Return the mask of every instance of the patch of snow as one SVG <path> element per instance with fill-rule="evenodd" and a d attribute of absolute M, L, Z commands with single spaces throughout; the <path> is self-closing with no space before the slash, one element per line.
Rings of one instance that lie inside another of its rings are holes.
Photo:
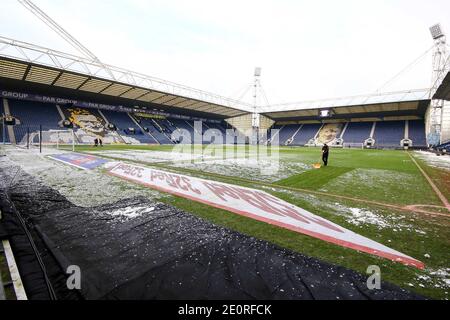
<path fill-rule="evenodd" d="M 107 214 L 109 214 L 113 216 L 119 216 L 124 217 L 130 219 L 135 218 L 154 211 L 156 209 L 153 207 L 125 207 L 127 208 L 123 208 L 112 211 Z"/>
<path fill-rule="evenodd" d="M 197 159 L 202 159 L 202 155 L 188 152 L 176 152 L 174 151 L 170 152 L 147 150 L 120 150 L 122 151 L 114 150 L 92 150 L 87 153 L 94 154 L 99 156 L 103 155 L 109 157 L 121 159 L 126 160 L 145 162 L 151 163 L 167 161 L 177 162 L 182 161 L 189 161 Z M 211 158 L 206 156 L 205 156 L 204 159 Z"/>
<path fill-rule="evenodd" d="M 241 157 L 243 158 L 238 158 L 220 159 L 204 161 L 196 161 L 189 163 L 174 163 L 175 167 L 192 169 L 212 173 L 230 176 L 234 176 L 263 181 L 271 182 L 279 180 L 310 170 L 310 166 L 303 163 L 281 160 L 277 161 L 277 159 L 265 158 Z"/>
<path fill-rule="evenodd" d="M 301 199 L 308 203 L 313 207 L 344 217 L 349 222 L 357 226 L 361 227 L 366 224 L 374 225 L 380 229 L 389 228 L 399 230 L 403 230 L 407 232 L 416 232 L 423 235 L 427 235 L 425 231 L 417 229 L 417 226 L 414 226 L 414 220 L 409 218 L 404 215 L 397 214 L 393 215 L 386 212 L 380 209 L 371 209 L 346 206 L 334 200 L 329 200 L 313 195 L 279 188 L 275 189 L 272 187 L 262 186 L 262 189 L 269 191 L 281 192 L 290 196 L 295 199 Z M 391 240 L 386 241 L 391 242 Z"/>
<path fill-rule="evenodd" d="M 440 268 L 442 269 L 432 270 L 429 273 L 429 274 L 435 276 L 439 279 L 441 283 L 440 283 L 442 288 L 449 288 L 450 286 L 450 268 Z"/>
<path fill-rule="evenodd" d="M 352 216 L 348 221 L 353 224 L 357 225 L 366 224 L 371 224 L 379 226 L 381 228 L 385 228 L 390 226 L 388 222 L 383 219 L 383 217 L 372 212 L 371 211 L 358 208 L 349 208 L 350 212 Z"/>
<path fill-rule="evenodd" d="M 11 147 L 5 147 L 4 149 L 7 156 L 4 161 L 0 161 L 0 166 L 8 160 L 21 167 L 24 171 L 40 180 L 44 184 L 58 191 L 70 201 L 79 206 L 85 207 L 89 207 L 106 204 L 128 198 L 139 196 L 144 196 L 150 199 L 154 199 L 162 196 L 157 191 L 127 182 L 111 176 L 106 175 L 98 170 L 80 170 L 68 165 L 54 161 L 46 157 L 45 154 L 55 154 L 55 149 L 51 150 L 44 154 L 37 152 Z"/>
<path fill-rule="evenodd" d="M 340 190 L 345 193 L 345 191 L 351 192 L 353 194 L 366 194 L 369 186 L 372 193 L 379 195 L 383 199 L 388 202 L 394 203 L 398 201 L 398 194 L 403 194 L 405 189 L 413 192 L 422 193 L 421 185 L 416 183 L 417 181 L 417 176 L 413 174 L 402 172 L 387 170 L 360 168 L 358 168 L 342 175 L 337 178 L 333 179 L 323 186 L 319 191 L 332 190 Z"/>
<path fill-rule="evenodd" d="M 415 151 L 414 154 L 420 159 L 426 162 L 429 166 L 437 168 L 444 169 L 450 171 L 450 155 L 447 155 L 439 156 L 434 153 L 425 151 Z"/>

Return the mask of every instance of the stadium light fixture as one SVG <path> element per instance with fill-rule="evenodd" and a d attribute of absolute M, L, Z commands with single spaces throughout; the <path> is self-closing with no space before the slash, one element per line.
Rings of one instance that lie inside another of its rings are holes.
<path fill-rule="evenodd" d="M 430 27 L 430 31 L 432 36 L 434 40 L 438 39 L 444 36 L 444 34 L 443 32 L 440 24 L 437 24 Z"/>
<path fill-rule="evenodd" d="M 256 77 L 260 77 L 261 75 L 261 71 L 263 70 L 259 67 L 256 67 L 255 70 L 254 76 Z"/>

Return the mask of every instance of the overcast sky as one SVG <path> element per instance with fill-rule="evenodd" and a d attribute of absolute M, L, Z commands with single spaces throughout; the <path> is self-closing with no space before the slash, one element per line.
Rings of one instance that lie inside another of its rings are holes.
<path fill-rule="evenodd" d="M 327 1 L 279 0 L 266 1 L 230 0 L 129 0 L 125 1 L 87 0 L 32 0 L 42 9 L 101 59 L 105 62 L 232 98 L 238 98 L 252 81 L 254 66 L 262 67 L 262 84 L 270 104 L 372 93 L 402 69 L 433 45 L 428 28 L 438 22 L 450 33 L 450 0 L 331 0 Z M 0 21 L 0 35 L 74 53 L 73 49 L 15 0 L 1 0 Z M 382 91 L 390 91 L 429 87 L 431 80 L 431 52 L 410 71 Z M 250 93 L 244 99 L 249 101 Z"/>

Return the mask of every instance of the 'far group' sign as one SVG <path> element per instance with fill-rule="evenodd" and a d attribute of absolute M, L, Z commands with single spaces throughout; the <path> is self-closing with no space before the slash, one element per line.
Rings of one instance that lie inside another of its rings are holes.
<path fill-rule="evenodd" d="M 235 213 L 297 232 L 345 247 L 350 248 L 420 268 L 424 268 L 424 264 L 413 258 L 353 232 L 340 226 L 260 190 L 253 189 L 212 181 L 138 166 L 120 163 L 109 170 L 109 174 L 165 192 L 203 203 Z"/>

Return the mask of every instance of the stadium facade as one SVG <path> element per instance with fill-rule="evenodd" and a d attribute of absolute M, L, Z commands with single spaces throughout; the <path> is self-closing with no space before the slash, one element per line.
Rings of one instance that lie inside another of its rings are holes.
<path fill-rule="evenodd" d="M 253 106 L 245 103 L 84 58 L 7 38 L 0 37 L 0 80 L 2 127 L 0 134 L 0 142 L 16 144 L 34 142 L 40 130 L 44 132 L 40 139 L 45 143 L 69 143 L 71 139 L 80 144 L 93 143 L 94 139 L 102 139 L 105 143 L 158 144 L 193 143 L 193 135 L 198 134 L 205 138 L 201 143 L 250 143 L 255 126 L 252 120 Z M 436 77 L 439 84 L 430 89 L 409 90 L 401 92 L 382 93 L 263 107 L 258 110 L 260 119 L 258 143 L 269 144 L 277 141 L 280 145 L 293 146 L 314 146 L 326 143 L 333 146 L 385 148 L 423 148 L 448 142 L 450 138 L 450 108 L 443 102 L 449 99 L 448 54 L 440 74 L 447 73 Z M 74 136 L 51 133 L 69 128 L 74 128 Z M 436 125 L 436 112 L 440 113 Z M 194 127 L 199 120 L 202 126 Z"/>

